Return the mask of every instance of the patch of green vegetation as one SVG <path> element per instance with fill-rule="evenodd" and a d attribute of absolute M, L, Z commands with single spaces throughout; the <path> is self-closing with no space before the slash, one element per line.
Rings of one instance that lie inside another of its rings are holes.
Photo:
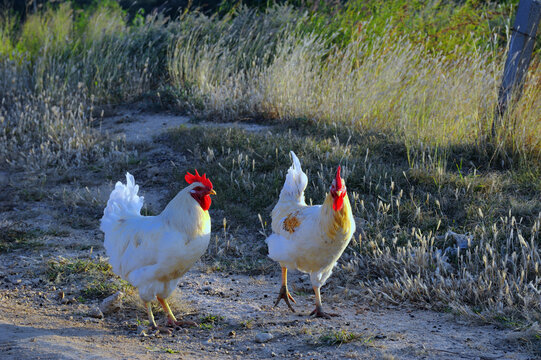
<path fill-rule="evenodd" d="M 83 258 L 59 258 L 48 262 L 47 271 L 47 276 L 50 281 L 59 284 L 65 284 L 76 283 L 81 286 L 80 297 L 81 302 L 85 302 L 89 300 L 106 298 L 118 291 L 128 292 L 134 289 L 129 283 L 117 277 L 112 271 L 111 265 L 102 260 Z"/>
<path fill-rule="evenodd" d="M 70 231 L 53 227 L 51 228 L 50 228 L 46 231 L 43 233 L 46 235 L 57 237 L 66 237 L 70 235 L 71 234 Z"/>
<path fill-rule="evenodd" d="M 339 346 L 343 344 L 359 341 L 366 345 L 370 344 L 374 338 L 373 336 L 367 336 L 345 330 L 331 330 L 319 336 L 315 342 L 316 345 L 321 346 Z"/>
<path fill-rule="evenodd" d="M 89 283 L 86 286 L 82 291 L 82 295 L 86 300 L 99 299 L 103 299 L 119 291 L 125 292 L 132 288 L 130 284 L 123 280 L 113 279 L 108 281 L 104 282 L 100 280 L 93 280 Z"/>
<path fill-rule="evenodd" d="M 145 349 L 146 349 L 153 352 L 162 352 L 172 354 L 179 354 L 180 352 L 181 351 L 170 348 L 153 346 L 146 346 Z"/>
<path fill-rule="evenodd" d="M 206 273 L 223 272 L 234 272 L 240 274 L 249 274 L 251 275 L 266 274 L 274 270 L 274 263 L 266 257 L 266 253 L 262 254 L 260 252 L 256 252 L 249 260 L 245 259 L 237 259 L 233 256 L 225 254 L 215 255 L 205 255 L 204 259 L 207 263 L 205 270 Z M 243 250 L 242 253 L 246 253 Z"/>
<path fill-rule="evenodd" d="M 218 315 L 209 314 L 200 318 L 200 323 L 199 325 L 201 329 L 210 330 L 223 321 L 223 317 Z"/>
<path fill-rule="evenodd" d="M 97 228 L 99 223 L 97 219 L 93 218 L 89 218 L 81 215 L 80 213 L 76 215 L 69 215 L 63 218 L 62 223 L 71 227 L 74 229 L 80 229 L 85 230 Z"/>
<path fill-rule="evenodd" d="M 330 39 L 341 47 L 363 35 L 363 40 L 370 43 L 385 34 L 390 34 L 388 41 L 395 41 L 405 36 L 415 43 L 423 43 L 430 51 L 441 52 L 454 56 L 477 50 L 481 48 L 492 46 L 493 34 L 498 34 L 498 44 L 505 43 L 505 28 L 516 5 L 516 1 L 494 3 L 479 1 L 462 1 L 436 2 L 397 0 L 386 1 L 380 0 L 354 0 L 337 7 L 334 3 L 321 2 L 313 8 L 306 20 L 298 25 L 300 31 L 314 32 Z"/>
<path fill-rule="evenodd" d="M 512 328 L 517 329 L 525 326 L 525 324 L 521 321 L 502 315 L 498 315 L 493 318 L 502 325 L 508 328 Z"/>
<path fill-rule="evenodd" d="M 254 320 L 252 319 L 246 319 L 248 320 L 241 321 L 240 326 L 245 329 L 252 329 L 254 326 Z"/>
<path fill-rule="evenodd" d="M 24 188 L 19 192 L 19 196 L 20 196 L 22 200 L 32 202 L 38 202 L 42 200 L 46 195 L 45 191 L 39 188 Z"/>
<path fill-rule="evenodd" d="M 0 253 L 4 253 L 19 249 L 34 249 L 39 248 L 43 246 L 43 244 L 35 240 L 44 234 L 42 231 L 36 229 L 26 230 L 22 230 L 18 228 L 10 226 L 0 228 Z"/>
<path fill-rule="evenodd" d="M 96 261 L 92 259 L 87 259 L 77 258 L 73 259 L 69 258 L 59 258 L 59 259 L 48 261 L 47 275 L 50 282 L 60 282 L 72 275 L 84 274 L 93 275 L 102 275 L 107 276 L 112 274 L 111 269 L 112 269 L 111 265 L 104 261 L 100 260 Z"/>

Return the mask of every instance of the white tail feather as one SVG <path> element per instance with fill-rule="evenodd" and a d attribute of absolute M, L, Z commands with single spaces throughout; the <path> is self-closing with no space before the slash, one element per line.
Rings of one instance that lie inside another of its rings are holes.
<path fill-rule="evenodd" d="M 141 216 L 140 212 L 144 202 L 144 198 L 137 195 L 139 188 L 135 183 L 134 177 L 130 173 L 126 173 L 126 185 L 120 182 L 120 181 L 116 183 L 115 188 L 111 193 L 101 221 L 100 229 L 106 234 L 119 219 L 124 218 Z"/>
<path fill-rule="evenodd" d="M 304 193 L 308 181 L 307 176 L 303 171 L 299 160 L 293 151 L 290 151 L 293 160 L 293 164 L 289 169 L 286 178 L 285 182 L 280 194 L 280 199 L 281 201 L 285 200 L 294 201 L 304 205 L 305 204 Z"/>

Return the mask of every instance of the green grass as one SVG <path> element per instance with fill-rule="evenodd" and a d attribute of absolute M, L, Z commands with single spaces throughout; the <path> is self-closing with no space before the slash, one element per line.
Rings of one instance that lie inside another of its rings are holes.
<path fill-rule="evenodd" d="M 318 33 L 327 38 L 332 38 L 332 42 L 340 46 L 345 46 L 359 37 L 372 44 L 374 39 L 383 35 L 389 36 L 388 41 L 396 41 L 404 37 L 416 43 L 424 44 L 429 52 L 441 52 L 453 58 L 460 54 L 467 53 L 495 45 L 490 43 L 496 34 L 499 45 L 505 44 L 504 31 L 515 8 L 517 1 L 508 1 L 493 3 L 478 1 L 416 1 L 394 0 L 388 1 L 371 0 L 367 1 L 349 1 L 338 7 L 333 3 L 323 2 L 313 7 L 305 21 L 299 27 L 301 31 Z"/>
<path fill-rule="evenodd" d="M 107 262 L 101 261 L 94 261 L 90 259 L 82 259 L 74 258 L 76 259 L 61 258 L 57 260 L 51 260 L 48 264 L 47 274 L 49 281 L 56 282 L 60 281 L 65 278 L 75 274 L 81 274 L 85 273 L 92 274 L 100 274 L 106 275 L 110 274 L 111 267 Z"/>
<path fill-rule="evenodd" d="M 200 322 L 199 326 L 201 329 L 210 330 L 212 329 L 220 323 L 223 322 L 223 317 L 218 315 L 209 314 L 204 316 L 200 317 Z"/>
<path fill-rule="evenodd" d="M 177 354 L 181 353 L 181 351 L 170 348 L 154 346 L 147 346 L 144 348 L 152 352 L 162 352 L 170 354 Z"/>
<path fill-rule="evenodd" d="M 39 237 L 43 236 L 43 232 L 39 230 L 22 230 L 14 226 L 5 226 L 0 228 L 0 253 L 7 253 L 12 251 L 21 249 L 28 250 L 36 249 L 40 248 L 45 245 L 37 240 Z"/>
<path fill-rule="evenodd" d="M 370 336 L 366 336 L 345 330 L 330 330 L 325 333 L 320 335 L 315 341 L 316 346 L 338 346 L 349 343 L 354 342 L 362 342 L 365 346 L 371 343 L 374 337 Z"/>
<path fill-rule="evenodd" d="M 79 298 L 83 302 L 95 299 L 103 299 L 119 291 L 129 292 L 133 289 L 130 284 L 114 275 L 110 264 L 103 260 L 96 260 L 84 258 L 60 258 L 48 261 L 46 273 L 49 281 L 56 284 L 75 284 L 82 285 Z"/>

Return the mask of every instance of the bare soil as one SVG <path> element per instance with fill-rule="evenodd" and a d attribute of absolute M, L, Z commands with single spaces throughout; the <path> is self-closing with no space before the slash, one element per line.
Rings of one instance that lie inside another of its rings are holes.
<path fill-rule="evenodd" d="M 122 309 L 101 319 L 90 316 L 100 299 L 83 300 L 79 296 L 82 286 L 75 277 L 51 280 L 48 271 L 50 262 L 65 259 L 82 259 L 93 261 L 104 259 L 103 236 L 97 226 L 105 202 L 113 186 L 98 170 L 90 174 L 78 174 L 70 178 L 43 181 L 41 186 L 17 173 L 0 172 L 0 226 L 3 231 L 14 229 L 37 233 L 23 239 L 18 245 L 0 253 L 0 358 L 5 359 L 179 359 L 238 359 L 291 358 L 328 359 L 342 358 L 363 359 L 532 359 L 536 357 L 528 349 L 506 339 L 513 337 L 513 330 L 470 323 L 450 313 L 439 313 L 416 309 L 410 305 L 396 306 L 367 303 L 359 289 L 332 286 L 333 276 L 322 292 L 324 307 L 340 316 L 329 319 L 313 319 L 308 316 L 314 305 L 314 298 L 307 275 L 297 273 L 290 274 L 290 289 L 297 301 L 295 314 L 282 303 L 273 308 L 280 284 L 279 267 L 271 264 L 270 271 L 250 274 L 216 269 L 202 260 L 181 279 L 171 301 L 178 317 L 201 323 L 200 327 L 174 329 L 171 334 L 144 331 L 145 312 L 134 293 L 127 294 Z M 159 212 L 170 196 L 167 186 L 159 181 L 159 172 L 170 171 L 171 163 L 186 161 L 160 143 L 158 135 L 172 127 L 191 126 L 188 118 L 169 114 L 148 114 L 122 108 L 103 120 L 100 126 L 103 131 L 125 137 L 128 142 L 145 143 L 150 164 L 138 165 L 133 172 L 149 207 Z M 268 126 L 236 124 L 200 124 L 196 126 L 245 127 L 251 131 L 268 131 Z M 256 342 L 256 335 L 271 333 L 272 339 L 262 343 Z M 14 191 L 24 185 L 26 180 L 32 187 L 28 192 Z M 158 322 L 164 323 L 164 312 L 155 311 Z M 340 344 L 340 339 L 350 341 Z"/>

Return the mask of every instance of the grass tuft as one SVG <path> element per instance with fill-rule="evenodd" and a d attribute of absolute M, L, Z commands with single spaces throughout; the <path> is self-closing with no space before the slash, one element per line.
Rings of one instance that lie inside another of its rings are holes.
<path fill-rule="evenodd" d="M 339 346 L 343 344 L 354 342 L 361 342 L 364 344 L 369 344 L 374 338 L 370 336 L 366 337 L 366 336 L 345 330 L 329 330 L 329 331 L 319 336 L 315 342 L 319 346 Z"/>

